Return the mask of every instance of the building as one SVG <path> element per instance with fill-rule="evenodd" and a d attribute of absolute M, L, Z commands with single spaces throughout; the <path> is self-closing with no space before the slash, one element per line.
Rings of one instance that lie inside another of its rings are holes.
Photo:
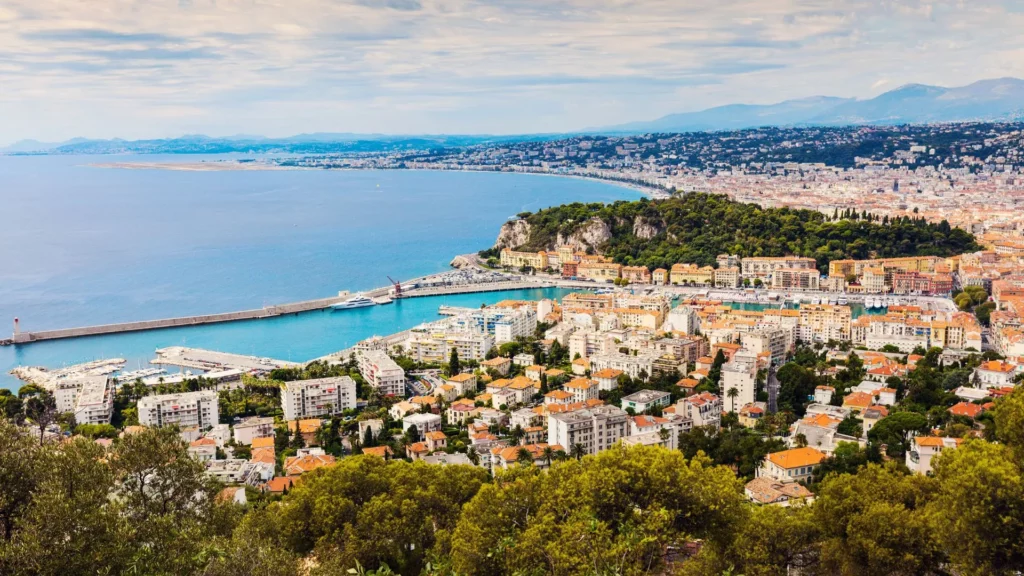
<path fill-rule="evenodd" d="M 433 414 L 414 413 L 408 415 L 403 418 L 403 432 L 408 431 L 412 426 L 416 426 L 418 434 L 422 437 L 429 432 L 440 431 L 442 426 L 442 420 L 441 416 Z"/>
<path fill-rule="evenodd" d="M 113 413 L 114 395 L 113 383 L 105 376 L 83 378 L 81 387 L 75 401 L 74 415 L 76 424 L 109 424 Z M 215 421 L 210 425 L 218 423 Z"/>
<path fill-rule="evenodd" d="M 531 335 L 537 327 L 537 313 L 535 307 L 521 306 L 493 306 L 479 309 L 468 309 L 463 313 L 448 320 L 453 331 L 490 335 L 494 337 L 494 344 L 498 345 L 513 341 L 518 337 Z"/>
<path fill-rule="evenodd" d="M 138 402 L 137 406 L 139 423 L 144 426 L 158 427 L 168 425 L 177 425 L 181 428 L 194 427 L 201 429 L 209 428 L 219 423 L 219 400 L 217 392 L 211 390 L 194 392 L 144 396 Z"/>
<path fill-rule="evenodd" d="M 679 263 L 672 266 L 670 272 L 670 282 L 674 285 L 688 285 L 711 286 L 714 282 L 715 269 L 709 266 L 699 267 L 694 264 L 683 264 Z"/>
<path fill-rule="evenodd" d="M 500 263 L 502 267 L 519 268 L 526 267 L 541 270 L 548 268 L 549 262 L 547 253 L 543 251 L 539 252 L 521 252 L 506 248 L 501 250 L 500 255 Z"/>
<path fill-rule="evenodd" d="M 811 477 L 813 469 L 828 456 L 823 452 L 811 447 L 802 447 L 769 454 L 758 470 L 757 478 L 769 478 L 783 483 L 792 482 L 808 481 Z"/>
<path fill-rule="evenodd" d="M 755 355 L 767 354 L 770 358 L 772 365 L 780 368 L 784 363 L 791 344 L 790 333 L 787 329 L 765 326 L 750 332 L 745 332 L 740 335 L 740 342 L 743 347 Z"/>
<path fill-rule="evenodd" d="M 806 304 L 801 306 L 799 310 L 798 336 L 801 341 L 809 343 L 813 342 L 844 341 L 851 339 L 851 309 L 847 306 Z"/>
<path fill-rule="evenodd" d="M 626 396 L 621 399 L 621 406 L 623 410 L 627 410 L 632 409 L 635 414 L 642 414 L 647 413 L 656 408 L 662 408 L 668 406 L 671 401 L 671 394 L 667 392 L 651 390 L 643 390 Z"/>
<path fill-rule="evenodd" d="M 347 409 L 356 409 L 356 383 L 350 376 L 287 382 L 282 388 L 281 397 L 284 419 L 288 421 L 310 418 L 320 418 L 338 414 Z"/>
<path fill-rule="evenodd" d="M 622 271 L 622 265 L 616 263 L 600 262 L 583 262 L 577 265 L 577 277 L 595 280 L 600 282 L 605 281 L 610 282 L 621 277 Z"/>
<path fill-rule="evenodd" d="M 745 494 L 750 501 L 756 504 L 787 507 L 796 502 L 808 504 L 813 502 L 814 494 L 802 485 L 794 482 L 780 482 L 766 477 L 753 479 L 745 485 Z"/>
<path fill-rule="evenodd" d="M 972 377 L 972 381 L 977 387 L 988 389 L 994 388 L 1013 387 L 1016 376 L 1024 372 L 1024 365 L 1015 364 L 999 361 L 988 361 L 982 363 L 976 368 Z"/>
<path fill-rule="evenodd" d="M 437 332 L 416 334 L 406 342 L 405 347 L 410 358 L 422 363 L 446 363 L 450 357 L 452 350 L 457 351 L 460 360 L 483 360 L 490 349 L 494 347 L 495 343 L 494 337 L 490 334 L 441 330 Z"/>
<path fill-rule="evenodd" d="M 548 414 L 548 444 L 564 446 L 568 451 L 577 445 L 582 446 L 585 454 L 595 454 L 612 446 L 628 434 L 629 416 L 624 410 L 613 406 L 597 406 L 592 408 L 582 409 L 566 413 Z"/>
<path fill-rule="evenodd" d="M 717 396 L 707 392 L 693 394 L 682 399 L 675 405 L 675 413 L 679 416 L 692 422 L 692 426 L 710 426 L 716 428 L 720 427 L 722 411 L 722 400 Z"/>
<path fill-rule="evenodd" d="M 368 384 L 382 394 L 403 397 L 406 391 L 406 380 L 404 370 L 388 356 L 384 351 L 374 351 L 361 352 L 357 355 L 359 371 Z"/>
<path fill-rule="evenodd" d="M 722 365 L 721 370 L 721 391 L 725 393 L 725 397 L 729 411 L 734 412 L 740 407 L 754 402 L 756 398 L 756 380 L 758 369 L 757 355 L 752 352 L 744 349 L 735 353 L 732 360 Z M 736 389 L 736 396 L 731 395 L 732 389 Z"/>
<path fill-rule="evenodd" d="M 489 360 L 485 360 L 480 363 L 481 368 L 484 370 L 493 370 L 502 376 L 507 376 L 511 368 L 512 360 L 505 357 L 496 357 Z"/>
<path fill-rule="evenodd" d="M 778 270 L 786 269 L 797 270 L 807 270 L 816 269 L 816 262 L 813 258 L 791 257 L 750 257 L 742 259 L 740 263 L 742 276 L 745 278 L 758 278 L 763 279 L 771 277 Z"/>
<path fill-rule="evenodd" d="M 564 385 L 562 392 L 566 392 L 572 395 L 571 402 L 578 403 L 598 398 L 600 390 L 598 383 L 594 380 L 583 378 L 576 378 Z"/>
<path fill-rule="evenodd" d="M 233 436 L 236 443 L 243 445 L 252 445 L 254 438 L 271 437 L 274 435 L 274 419 L 271 417 L 250 417 L 239 422 L 233 426 Z"/>
<path fill-rule="evenodd" d="M 958 438 L 946 438 L 930 436 L 922 436 L 914 438 L 905 458 L 906 464 L 909 469 L 919 474 L 927 474 L 932 472 L 932 459 L 946 449 L 955 449 L 961 444 L 962 440 Z"/>
<path fill-rule="evenodd" d="M 772 276 L 772 288 L 777 289 L 816 290 L 820 289 L 820 273 L 815 269 L 782 268 L 775 271 Z"/>
<path fill-rule="evenodd" d="M 740 286 L 741 282 L 741 273 L 739 267 L 733 266 L 731 267 L 720 267 L 714 270 L 713 279 L 714 286 L 720 288 L 735 288 Z"/>
<path fill-rule="evenodd" d="M 623 266 L 621 271 L 623 279 L 627 280 L 630 284 L 651 284 L 651 274 L 647 267 L 641 266 Z"/>
<path fill-rule="evenodd" d="M 614 295 L 610 294 L 600 294 L 585 292 L 574 292 L 567 295 L 563 298 L 561 303 L 563 308 L 597 311 L 605 310 L 609 311 L 615 308 L 615 302 Z"/>
<path fill-rule="evenodd" d="M 654 362 L 660 357 L 655 353 L 642 353 L 635 356 L 616 352 L 611 354 L 596 354 L 591 357 L 591 371 L 598 372 L 609 368 L 626 373 L 633 379 L 647 380 L 654 372 Z"/>
<path fill-rule="evenodd" d="M 894 294 L 949 295 L 953 289 L 953 277 L 948 274 L 912 272 L 897 272 L 893 274 L 892 289 Z"/>

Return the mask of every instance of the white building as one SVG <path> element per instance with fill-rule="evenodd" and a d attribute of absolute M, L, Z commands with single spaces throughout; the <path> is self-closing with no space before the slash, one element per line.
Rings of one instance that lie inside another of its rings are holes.
<path fill-rule="evenodd" d="M 945 449 L 956 449 L 963 440 L 956 438 L 947 438 L 926 436 L 914 438 L 909 449 L 906 454 L 906 465 L 910 470 L 920 474 L 929 474 L 932 470 L 932 459 L 940 454 Z"/>
<path fill-rule="evenodd" d="M 484 360 L 487 353 L 496 344 L 493 335 L 469 332 L 437 331 L 437 332 L 416 334 L 407 341 L 405 345 L 409 357 L 419 362 L 430 363 L 445 363 L 449 360 L 452 350 L 456 350 L 461 360 Z"/>
<path fill-rule="evenodd" d="M 251 445 L 254 438 L 268 437 L 274 435 L 274 419 L 271 417 L 249 417 L 234 425 L 233 428 L 233 436 L 236 443 L 243 445 Z"/>
<path fill-rule="evenodd" d="M 492 335 L 497 345 L 513 341 L 518 337 L 532 335 L 537 325 L 537 311 L 532 307 L 504 308 L 489 307 L 461 314 L 450 321 L 453 328 L 457 330 Z"/>
<path fill-rule="evenodd" d="M 667 392 L 652 390 L 642 390 L 633 394 L 627 395 L 621 399 L 621 406 L 623 410 L 633 409 L 635 414 L 644 414 L 657 407 L 665 407 L 669 405 L 671 400 L 671 394 Z"/>
<path fill-rule="evenodd" d="M 368 383 L 382 394 L 404 397 L 406 388 L 406 380 L 404 370 L 388 356 L 385 352 L 377 350 L 372 350 L 364 352 L 360 352 L 357 357 L 359 370 L 361 374 Z"/>
<path fill-rule="evenodd" d="M 140 425 L 156 427 L 175 424 L 182 428 L 195 426 L 201 429 L 209 428 L 217 424 L 219 420 L 218 392 L 206 391 L 146 396 L 140 399 L 137 406 Z"/>
<path fill-rule="evenodd" d="M 624 410 L 613 406 L 599 406 L 567 413 L 548 414 L 548 444 L 563 446 L 568 452 L 579 443 L 587 454 L 595 454 L 610 447 L 628 434 L 629 416 Z"/>
<path fill-rule="evenodd" d="M 725 395 L 725 400 L 727 407 L 730 411 L 737 411 L 741 407 L 756 400 L 757 356 L 749 350 L 741 349 L 734 354 L 732 361 L 723 364 L 721 370 L 721 390 Z M 735 388 L 738 395 L 734 398 L 729 395 L 729 391 Z"/>
<path fill-rule="evenodd" d="M 1000 361 L 988 361 L 981 364 L 976 368 L 972 377 L 972 382 L 976 383 L 977 387 L 987 389 L 995 388 L 1014 387 L 1014 378 L 1024 370 L 1024 366 Z"/>
<path fill-rule="evenodd" d="M 722 408 L 722 402 L 719 396 L 705 392 L 681 399 L 676 405 L 676 414 L 681 417 L 692 421 L 692 426 L 711 426 L 716 428 L 720 427 Z"/>
<path fill-rule="evenodd" d="M 626 373 L 633 379 L 645 379 L 654 374 L 654 363 L 661 357 L 655 353 L 641 353 L 636 355 L 617 353 L 594 355 L 591 359 L 591 372 L 598 372 L 609 368 Z"/>
<path fill-rule="evenodd" d="M 350 376 L 342 376 L 330 378 L 286 382 L 281 391 L 281 400 L 285 420 L 289 421 L 307 418 L 316 418 L 327 417 L 340 413 L 345 409 L 356 409 L 356 384 Z"/>
<path fill-rule="evenodd" d="M 442 427 L 442 419 L 439 415 L 428 413 L 415 413 L 407 415 L 403 420 L 403 431 L 408 431 L 411 426 L 415 425 L 419 434 L 421 437 L 428 432 L 436 431 L 440 431 Z"/>
<path fill-rule="evenodd" d="M 809 480 L 815 467 L 828 456 L 825 453 L 812 447 L 802 447 L 769 454 L 766 458 L 757 472 L 757 478 L 771 478 L 783 483 Z"/>
<path fill-rule="evenodd" d="M 764 327 L 757 328 L 752 332 L 741 333 L 740 340 L 741 345 L 756 356 L 765 353 L 769 353 L 773 366 L 780 367 L 784 364 L 790 344 L 791 331 L 781 328 Z"/>
<path fill-rule="evenodd" d="M 700 321 L 696 309 L 687 305 L 680 305 L 670 311 L 664 327 L 665 330 L 671 330 L 681 332 L 688 335 L 692 335 L 698 332 L 700 328 Z"/>
<path fill-rule="evenodd" d="M 114 393 L 112 382 L 105 376 L 85 378 L 75 401 L 74 415 L 76 424 L 109 424 L 113 413 Z"/>

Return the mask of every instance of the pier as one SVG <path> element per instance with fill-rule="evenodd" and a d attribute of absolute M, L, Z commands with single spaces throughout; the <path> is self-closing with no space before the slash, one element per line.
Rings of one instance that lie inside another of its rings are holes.
<path fill-rule="evenodd" d="M 342 292 L 338 296 L 269 306 L 263 308 L 232 312 L 110 324 L 53 330 L 18 332 L 9 339 L 0 340 L 0 345 L 23 345 L 42 341 L 200 325 L 247 320 L 265 319 L 290 314 L 326 309 L 348 298 L 350 293 Z M 483 282 L 480 276 L 474 281 L 472 274 L 465 276 L 466 280 L 459 282 L 447 282 L 456 272 L 446 272 L 402 282 L 401 298 L 408 298 L 455 294 L 515 290 L 552 287 L 542 281 L 525 281 L 517 276 L 492 276 Z M 369 298 L 392 295 L 395 287 L 387 286 L 364 291 L 360 293 Z"/>

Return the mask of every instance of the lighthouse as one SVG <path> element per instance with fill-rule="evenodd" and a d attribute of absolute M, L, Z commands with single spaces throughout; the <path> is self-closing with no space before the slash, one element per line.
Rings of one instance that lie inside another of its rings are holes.
<path fill-rule="evenodd" d="M 18 336 L 20 332 L 19 319 L 19 318 L 15 317 L 13 323 L 13 332 L 14 336 Z"/>

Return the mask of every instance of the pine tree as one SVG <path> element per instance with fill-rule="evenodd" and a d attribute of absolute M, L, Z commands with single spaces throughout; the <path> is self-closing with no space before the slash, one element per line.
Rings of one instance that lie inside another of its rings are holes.
<path fill-rule="evenodd" d="M 456 348 L 452 348 L 449 363 L 448 369 L 450 376 L 455 376 L 461 372 L 461 367 L 459 358 L 458 353 Z"/>

